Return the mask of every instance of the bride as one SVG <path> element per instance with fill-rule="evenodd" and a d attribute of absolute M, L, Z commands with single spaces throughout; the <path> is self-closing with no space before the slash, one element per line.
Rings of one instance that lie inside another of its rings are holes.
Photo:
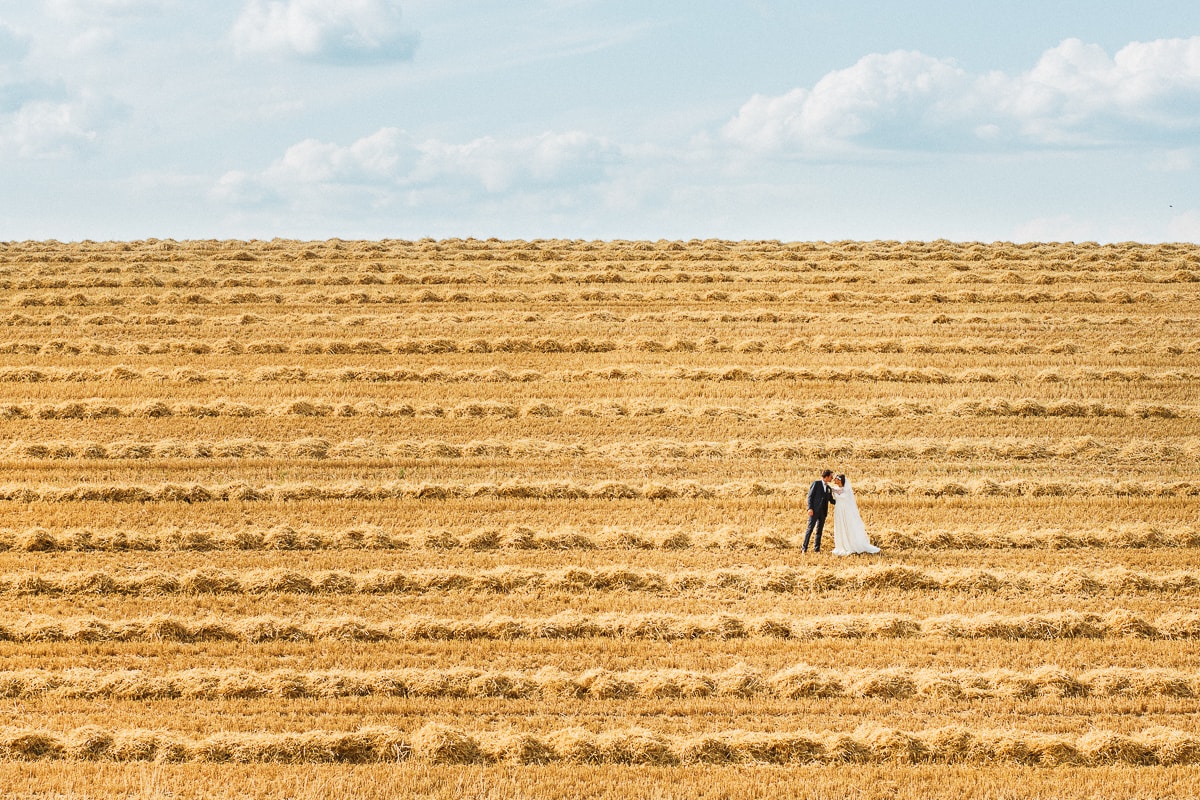
<path fill-rule="evenodd" d="M 854 493 L 844 473 L 834 477 L 835 486 L 832 490 L 836 499 L 836 505 L 834 509 L 834 532 L 835 546 L 832 554 L 840 556 L 862 553 L 876 554 L 880 552 L 880 548 L 873 545 L 867 535 L 864 523 L 858 509 Z"/>

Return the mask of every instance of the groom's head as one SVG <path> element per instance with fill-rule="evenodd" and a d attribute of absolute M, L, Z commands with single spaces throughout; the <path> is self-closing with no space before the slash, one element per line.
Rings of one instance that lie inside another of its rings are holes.
<path fill-rule="evenodd" d="M 821 478 L 825 483 L 829 483 L 833 477 L 833 473 L 831 469 L 826 469 L 821 473 Z"/>

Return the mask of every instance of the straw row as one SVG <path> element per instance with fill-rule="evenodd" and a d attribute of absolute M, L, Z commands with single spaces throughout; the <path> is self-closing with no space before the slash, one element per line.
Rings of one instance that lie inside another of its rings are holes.
<path fill-rule="evenodd" d="M 691 441 L 649 438 L 633 441 L 599 442 L 569 442 L 529 439 L 508 440 L 488 439 L 456 443 L 443 440 L 398 440 L 382 443 L 360 439 L 336 441 L 311 436 L 285 442 L 251 438 L 134 440 L 106 442 L 71 440 L 14 440 L 0 446 L 0 458 L 31 460 L 83 459 L 112 460 L 244 458 L 426 460 L 447 459 L 597 459 L 620 460 L 667 459 L 701 459 L 713 461 L 740 459 L 918 459 L 946 461 L 1001 459 L 1016 461 L 1066 460 L 1153 461 L 1188 459 L 1200 462 L 1200 437 L 1153 441 L 1104 440 L 1089 436 L 1056 440 L 1023 438 L 850 440 L 842 439 Z"/>
<path fill-rule="evenodd" d="M 1200 281 L 1200 264 L 1190 269 L 1175 269 L 1105 270 L 1102 277 L 1095 274 L 1100 270 L 1062 270 L 1029 276 L 981 263 L 969 270 L 931 270 L 920 273 L 874 268 L 862 263 L 843 265 L 834 275 L 814 270 L 796 271 L 792 262 L 728 257 L 707 263 L 692 261 L 688 269 L 658 261 L 615 261 L 607 259 L 589 264 L 566 262 L 550 266 L 508 261 L 501 264 L 460 261 L 457 269 L 453 263 L 399 261 L 373 269 L 359 261 L 359 268 L 331 273 L 324 269 L 299 270 L 276 263 L 248 269 L 234 276 L 187 277 L 177 272 L 157 271 L 122 277 L 121 269 L 101 275 L 55 269 L 53 276 L 32 271 L 0 279 L 0 290 L 140 288 L 200 289 L 259 288 L 275 289 L 288 286 L 467 285 L 510 286 L 604 284 L 666 284 L 757 283 L 770 285 L 789 284 L 853 284 L 868 278 L 874 284 L 1022 284 L 1049 285 L 1057 283 L 1092 284 L 1115 282 L 1126 284 L 1190 283 Z"/>
<path fill-rule="evenodd" d="M 1159 728 L 1131 734 L 1094 730 L 1082 735 L 1043 733 L 1025 730 L 986 730 L 953 726 L 911 732 L 865 724 L 853 732 L 757 732 L 736 730 L 684 735 L 669 735 L 636 728 L 594 732 L 579 728 L 534 734 L 515 731 L 469 732 L 432 722 L 413 732 L 384 727 L 345 732 L 313 731 L 283 733 L 223 732 L 196 739 L 177 732 L 144 730 L 107 730 L 91 725 L 65 734 L 35 729 L 0 729 L 0 761 L 64 760 L 269 763 L 371 763 L 415 760 L 437 764 L 479 764 L 502 762 L 519 764 L 566 763 L 674 766 L 692 764 L 870 764 L 874 763 L 1001 764 L 1044 766 L 1078 765 L 1192 766 L 1200 763 L 1200 737 L 1188 732 Z"/>
<path fill-rule="evenodd" d="M 382 328 L 405 330 L 414 326 L 448 327 L 465 324 L 498 325 L 536 325 L 538 329 L 557 326 L 577 327 L 581 324 L 622 325 L 693 323 L 706 325 L 764 323 L 792 325 L 825 322 L 849 328 L 884 325 L 923 328 L 933 325 L 965 325 L 1021 326 L 1033 322 L 1029 315 L 1012 310 L 959 314 L 951 308 L 934 314 L 888 313 L 832 314 L 820 310 L 804 311 L 758 308 L 712 311 L 701 308 L 640 311 L 616 308 L 581 312 L 541 310 L 498 310 L 440 311 L 361 314 L 296 313 L 285 309 L 270 311 L 270 324 L 335 328 Z M 76 316 L 57 309 L 49 314 L 0 313 L 0 327 L 66 327 L 75 325 L 137 327 L 237 327 L 260 325 L 269 320 L 256 313 L 192 315 L 161 312 L 114 314 L 108 311 Z M 1082 327 L 1077 333 L 1110 325 L 1128 328 L 1131 335 L 1147 332 L 1127 315 L 1098 312 L 1071 320 Z M 1155 327 L 1187 329 L 1189 319 L 1156 315 Z"/>
<path fill-rule="evenodd" d="M 1177 355 L 1200 352 L 1200 342 L 1129 343 L 1102 341 L 1091 346 L 1068 340 L 1045 343 L 1014 338 L 985 340 L 968 338 L 940 340 L 927 337 L 838 340 L 816 337 L 773 341 L 755 338 L 726 342 L 711 336 L 698 339 L 659 339 L 644 337 L 623 340 L 579 338 L 570 339 L 509 337 L 460 339 L 442 338 L 380 340 L 280 339 L 242 341 L 230 338 L 215 341 L 164 339 L 152 341 L 109 342 L 93 340 L 12 341 L 0 342 L 0 354 L 53 356 L 74 355 L 160 355 L 171 354 L 253 356 L 284 354 L 321 355 L 404 355 L 518 353 L 548 354 L 634 352 L 665 353 L 897 353 L 940 355 L 996 354 L 1004 355 L 1116 353 Z M 910 375 L 922 382 L 947 382 L 946 373 L 929 367 L 923 370 L 896 370 L 894 380 Z M 825 371 L 848 381 L 874 377 L 870 370 Z M 813 379 L 822 372 L 818 370 L 779 370 L 777 375 Z M 703 374 L 705 370 L 676 370 Z M 886 376 L 889 370 L 878 368 Z"/>
<path fill-rule="evenodd" d="M 966 699 L 1105 698 L 1137 697 L 1190 698 L 1200 697 L 1200 674 L 1167 669 L 1106 667 L 1075 672 L 1049 665 L 1032 671 L 996 670 L 939 670 L 904 667 L 877 669 L 828 669 L 801 663 L 769 674 L 743 664 L 718 672 L 672 669 L 608 670 L 597 667 L 573 674 L 551 666 L 535 670 L 497 671 L 477 668 L 301 671 L 288 668 L 264 672 L 237 668 L 199 668 L 156 674 L 140 670 L 105 671 L 92 669 L 0 671 L 0 699 L 33 699 L 37 698 L 138 700 L 197 699 L 396 697 L 548 700 L 564 698 L 592 701 L 717 697 L 788 700 L 839 698 L 877 698 L 883 700 L 918 698 Z"/>
<path fill-rule="evenodd" d="M 42 528 L 0 530 L 0 551 L 45 552 L 202 551 L 385 550 L 422 549 L 428 550 L 515 551 L 665 550 L 669 551 L 783 549 L 799 547 L 802 541 L 797 529 L 768 528 L 747 530 L 731 527 L 702 530 L 679 528 L 649 529 L 607 528 L 595 531 L 566 528 L 538 530 L 525 526 L 497 528 L 390 530 L 371 525 L 338 529 L 313 529 L 281 525 L 273 527 L 128 529 L 72 528 L 52 531 Z M 1034 529 L 872 530 L 873 541 L 889 550 L 947 550 L 1200 548 L 1200 527 L 1128 525 L 1096 530 Z"/>
<path fill-rule="evenodd" d="M 123 364 L 102 369 L 21 366 L 0 368 L 0 383 L 97 383 L 124 382 L 245 384 L 282 382 L 291 383 L 526 383 L 541 382 L 566 384 L 621 381 L 760 382 L 872 382 L 922 384 L 1059 383 L 1096 382 L 1138 383 L 1177 383 L 1197 380 L 1200 373 L 1186 369 L 1152 370 L 1141 368 L 1048 368 L 1031 375 L 1005 369 L 976 368 L 957 370 L 897 365 L 878 365 L 867 367 L 682 367 L 654 371 L 637 365 L 617 365 L 598 369 L 562 370 L 450 369 L 431 367 L 419 369 L 351 366 L 325 369 L 297 366 L 264 366 L 251 370 L 148 367 L 143 369 Z"/>
<path fill-rule="evenodd" d="M 500 615 L 472 619 L 411 616 L 380 623 L 352 617 L 291 619 L 272 616 L 192 619 L 168 616 L 107 621 L 92 617 L 42 617 L 0 622 L 0 641 L 19 643 L 52 642 L 234 642 L 247 643 L 334 641 L 387 642 L 420 641 L 474 641 L 608 639 L 666 641 L 701 639 L 738 639 L 752 637 L 803 640 L 842 639 L 905 639 L 1104 640 L 1109 639 L 1200 640 L 1200 614 L 1180 612 L 1152 619 L 1132 611 L 1114 610 L 1106 613 L 1060 612 L 1014 616 L 957 614 L 926 618 L 897 614 L 813 617 L 712 615 L 690 616 L 663 614 L 581 614 L 568 612 L 549 617 L 519 619 Z"/>
<path fill-rule="evenodd" d="M 647 400 L 566 403 L 532 400 L 520 404 L 501 401 L 466 401 L 458 403 L 383 403 L 373 400 L 339 402 L 318 398 L 295 399 L 280 403 L 258 404 L 222 398 L 206 402 L 149 400 L 121 404 L 100 397 L 59 402 L 0 402 L 0 419 L 68 419 L 89 420 L 112 418 L 296 417 L 441 418 L 460 419 L 493 418 L 503 419 L 572 417 L 589 418 L 619 418 L 642 417 L 674 419 L 789 420 L 807 418 L 914 418 L 918 417 L 1200 419 L 1200 406 L 1137 401 L 1120 405 L 1096 400 L 1053 400 L 991 398 L 979 400 L 952 400 L 936 404 L 915 400 L 885 400 L 842 403 L 831 400 L 800 403 L 772 402 L 740 406 Z M 309 376 L 279 369 L 259 377 L 262 382 L 308 383 Z M 428 382 L 448 382 L 428 375 Z M 374 382 L 368 375 L 353 379 Z"/>
<path fill-rule="evenodd" d="M 202 252 L 186 244 L 167 258 L 161 253 L 85 254 L 63 247 L 40 254 L 0 255 L 0 286 L 8 290 L 137 288 L 212 289 L 402 285 L 463 286 L 475 284 L 675 284 L 728 282 L 812 285 L 882 283 L 903 285 L 1092 285 L 1098 292 L 1115 284 L 1193 283 L 1200 279 L 1200 262 L 1194 253 L 1142 251 L 1045 252 L 992 250 L 969 253 L 952 247 L 940 252 L 805 249 L 807 244 L 777 249 L 742 249 L 740 244 L 718 252 L 688 243 L 671 252 L 623 251 L 609 247 L 591 249 L 572 243 L 518 250 L 498 242 L 476 249 L 448 241 L 425 249 L 372 253 L 300 247 L 255 255 L 244 248 L 229 255 Z"/>
<path fill-rule="evenodd" d="M 504 241 L 477 248 L 447 242 L 426 248 L 380 254 L 300 247 L 255 255 L 244 248 L 228 255 L 201 251 L 189 244 L 177 248 L 171 259 L 159 254 L 81 254 L 78 243 L 43 252 L 42 258 L 30 253 L 0 256 L 6 288 L 105 288 L 115 284 L 185 288 L 248 286 L 257 280 L 267 287 L 283 286 L 288 279 L 303 279 L 299 285 L 367 285 L 400 281 L 469 284 L 480 276 L 521 280 L 537 277 L 549 283 L 575 275 L 601 279 L 642 274 L 720 276 L 727 274 L 772 275 L 815 283 L 861 283 L 867 278 L 905 284 L 940 283 L 1072 284 L 1110 282 L 1193 282 L 1200 277 L 1200 259 L 1191 251 L 1162 252 L 1142 245 L 1140 251 L 1082 253 L 1063 248 L 1056 252 L 980 251 L 966 253 L 955 245 L 937 253 L 906 250 L 816 249 L 813 242 L 773 249 L 745 248 L 741 242 L 719 252 L 687 242 L 673 251 L 654 252 L 582 247 L 577 242 L 521 250 Z M 91 287 L 67 285 L 90 280 Z M 180 270 L 179 263 L 187 263 L 193 270 Z"/>
<path fill-rule="evenodd" d="M 945 290 L 931 291 L 928 287 L 912 286 L 912 291 L 903 292 L 903 286 L 894 286 L 891 292 L 869 292 L 840 289 L 830 291 L 818 282 L 791 281 L 802 288 L 778 290 L 779 283 L 761 284 L 772 289 L 735 290 L 732 284 L 725 289 L 644 291 L 606 288 L 563 289 L 551 286 L 539 291 L 488 289 L 425 289 L 414 292 L 379 291 L 375 286 L 336 293 L 320 291 L 265 291 L 243 290 L 205 291 L 170 290 L 134 297 L 125 294 L 40 292 L 13 295 L 7 305 L 19 308 L 54 307 L 119 307 L 133 305 L 202 307 L 259 306 L 362 306 L 448 303 L 469 305 L 512 304 L 530 307 L 559 304 L 630 304 L 637 305 L 703 303 L 741 304 L 788 303 L 840 303 L 852 307 L 884 306 L 903 303 L 918 306 L 933 304 L 1034 305 L 1105 304 L 1151 305 L 1183 301 L 1179 292 L 1117 289 L 1015 290 L 995 289 Z M 1107 277 L 1096 281 L 1107 285 Z"/>
<path fill-rule="evenodd" d="M 506 255 L 517 261 L 533 261 L 562 256 L 564 261 L 587 262 L 609 257 L 642 260 L 686 258 L 702 262 L 752 255 L 792 260 L 827 259 L 836 261 L 910 259 L 923 261 L 984 263 L 996 259 L 1003 261 L 1047 261 L 1057 268 L 1104 270 L 1123 263 L 1139 265 L 1174 259 L 1200 264 L 1196 245 L 1187 243 L 1006 242 L 926 241 L 807 241 L 698 239 L 680 240 L 489 239 L 485 241 L 474 238 L 350 240 L 335 238 L 318 241 L 274 238 L 270 240 L 205 239 L 183 240 L 150 238 L 130 241 L 83 241 L 66 245 L 57 241 L 0 241 L 0 252 L 8 264 L 82 263 L 87 270 L 106 263 L 173 263 L 182 255 L 246 265 L 265 259 L 293 262 L 321 259 L 321 263 L 360 259 L 417 258 L 452 261 L 491 260 Z"/>
<path fill-rule="evenodd" d="M 667 596 L 721 590 L 743 593 L 810 594 L 845 591 L 864 592 L 964 592 L 974 594 L 1072 595 L 1195 594 L 1200 587 L 1200 575 L 1188 570 L 1157 574 L 1118 568 L 1091 571 L 1071 568 L 1052 573 L 970 569 L 923 569 L 898 565 L 859 566 L 849 565 L 840 568 L 736 567 L 671 572 L 615 566 L 592 568 L 573 566 L 550 570 L 504 566 L 481 571 L 444 569 L 376 570 L 360 573 L 332 570 L 309 573 L 280 568 L 244 570 L 201 569 L 178 574 L 156 571 L 112 575 L 104 571 L 0 574 L 0 594 L 27 596 L 41 595 L 140 596 L 215 594 L 232 595 L 295 594 L 364 595 L 416 595 L 437 592 L 504 594 L 553 591 L 574 593 L 635 592 Z"/>
<path fill-rule="evenodd" d="M 672 500 L 768 497 L 794 498 L 806 496 L 809 482 L 781 484 L 738 482 L 708 485 L 687 480 L 670 483 L 627 484 L 613 480 L 590 484 L 525 482 L 482 483 L 284 484 L 253 486 L 243 483 L 205 485 L 168 483 L 153 485 L 84 483 L 69 486 L 0 484 L 0 501 L 58 503 L 87 502 L 130 503 L 173 502 L 179 503 L 340 501 L 502 499 L 563 500 Z M 1143 482 L 1096 479 L 1085 481 L 1009 481 L 1002 483 L 988 479 L 974 479 L 966 482 L 935 480 L 904 483 L 887 480 L 864 480 L 857 489 L 863 494 L 922 497 L 1194 497 L 1200 494 L 1200 481 Z"/>

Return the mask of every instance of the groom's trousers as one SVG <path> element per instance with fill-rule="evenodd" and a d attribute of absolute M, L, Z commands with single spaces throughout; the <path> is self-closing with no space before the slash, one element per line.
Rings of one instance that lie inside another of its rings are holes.
<path fill-rule="evenodd" d="M 812 534 L 815 532 L 814 552 L 819 552 L 821 548 L 821 544 L 823 529 L 826 519 L 825 515 L 818 516 L 814 515 L 809 517 L 803 543 L 803 552 L 807 552 Z"/>

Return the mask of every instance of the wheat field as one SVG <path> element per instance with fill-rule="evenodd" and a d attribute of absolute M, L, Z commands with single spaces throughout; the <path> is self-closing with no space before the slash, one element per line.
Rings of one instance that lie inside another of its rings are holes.
<path fill-rule="evenodd" d="M 378 241 L 0 242 L 0 797 L 150 798 L 323 797 L 995 798 L 1196 797 L 1200 776 L 1200 246 L 909 242 L 523 241 Z M 879 556 L 837 557 L 801 551 L 807 486 L 825 466 L 849 473 Z"/>

